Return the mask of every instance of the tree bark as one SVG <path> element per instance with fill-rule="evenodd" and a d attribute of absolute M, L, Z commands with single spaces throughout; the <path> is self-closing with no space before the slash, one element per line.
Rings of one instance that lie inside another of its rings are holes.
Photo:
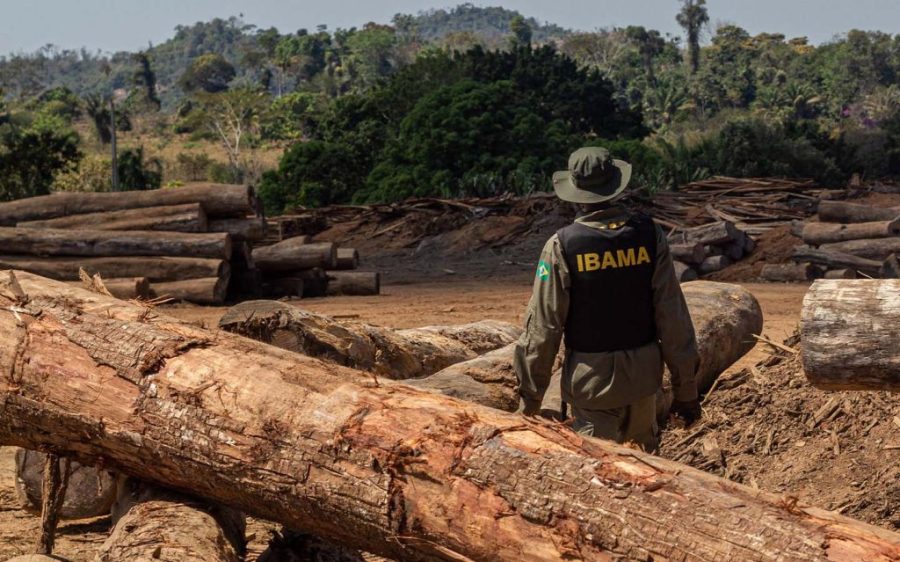
<path fill-rule="evenodd" d="M 889 562 L 900 558 L 900 535 L 727 481 L 692 468 L 602 440 L 579 437 L 557 424 L 522 418 L 323 363 L 223 332 L 213 333 L 127 303 L 22 273 L 0 288 L 0 416 L 0 441 L 25 447 L 43 446 L 84 459 L 100 460 L 117 471 L 197 495 L 329 540 L 396 559 L 431 562 L 452 560 L 538 562 L 574 558 L 587 561 L 619 559 L 758 562 L 859 561 Z"/>
<path fill-rule="evenodd" d="M 695 269 L 679 261 L 675 261 L 674 265 L 676 277 L 680 282 L 692 281 L 698 279 L 698 274 Z"/>
<path fill-rule="evenodd" d="M 114 297 L 124 300 L 141 299 L 146 300 L 150 298 L 150 290 L 151 286 L 149 280 L 143 277 L 120 279 L 102 279 L 103 285 L 109 292 Z M 76 282 L 70 282 L 81 287 L 84 283 L 82 281 Z"/>
<path fill-rule="evenodd" d="M 889 221 L 872 222 L 849 224 L 843 224 L 814 222 L 806 223 L 802 233 L 803 242 L 814 246 L 825 244 L 852 240 L 884 238 L 895 236 L 900 236 L 900 215 L 896 219 Z"/>
<path fill-rule="evenodd" d="M 102 544 L 95 562 L 143 562 L 151 560 L 159 560 L 163 562 L 240 562 L 244 547 L 245 522 L 243 515 L 196 498 L 154 486 L 130 480 L 126 485 L 134 488 L 125 492 L 117 508 L 120 514 L 108 539 Z"/>
<path fill-rule="evenodd" d="M 265 218 L 261 217 L 255 217 L 251 218 L 236 218 L 216 219 L 209 221 L 208 232 L 217 232 L 230 234 L 235 241 L 257 242 L 265 239 L 267 232 L 267 224 Z"/>
<path fill-rule="evenodd" d="M 698 265 L 704 261 L 706 255 L 703 244 L 699 243 L 693 244 L 674 244 L 669 246 L 670 252 L 674 259 L 689 264 Z"/>
<path fill-rule="evenodd" d="M 856 271 L 852 269 L 848 269 L 833 269 L 825 272 L 823 277 L 826 279 L 856 279 L 857 275 Z"/>
<path fill-rule="evenodd" d="M 707 274 L 719 271 L 729 266 L 733 263 L 730 257 L 723 255 L 713 255 L 704 260 L 699 267 L 699 272 L 702 274 Z"/>
<path fill-rule="evenodd" d="M 195 304 L 212 305 L 220 305 L 224 303 L 227 296 L 229 277 L 210 277 L 178 281 L 155 283 L 151 284 L 151 295 L 155 298 L 167 298 L 176 301 L 187 301 Z"/>
<path fill-rule="evenodd" d="M 201 204 L 197 203 L 126 210 L 73 215 L 40 221 L 28 221 L 17 223 L 18 228 L 101 230 L 132 230 L 188 232 L 201 233 L 207 231 L 207 216 Z"/>
<path fill-rule="evenodd" d="M 332 242 L 312 243 L 306 243 L 302 237 L 289 239 L 272 245 L 254 248 L 253 253 L 253 258 L 257 268 L 264 272 L 282 272 L 318 268 L 328 269 L 333 267 L 336 259 L 336 247 Z"/>
<path fill-rule="evenodd" d="M 766 281 L 783 282 L 803 282 L 822 277 L 822 272 L 820 268 L 809 263 L 801 263 L 797 264 L 789 263 L 784 264 L 766 264 L 762 268 L 760 276 Z"/>
<path fill-rule="evenodd" d="M 795 261 L 808 262 L 824 266 L 830 269 L 847 268 L 870 275 L 875 276 L 879 275 L 881 269 L 882 263 L 877 261 L 863 258 L 840 252 L 821 249 L 814 249 L 807 246 L 800 246 L 795 248 L 792 256 Z"/>
<path fill-rule="evenodd" d="M 341 295 L 363 296 L 380 294 L 380 273 L 376 272 L 350 271 L 327 271 L 328 282 L 325 294 L 334 296 Z"/>
<path fill-rule="evenodd" d="M 875 207 L 838 201 L 822 200 L 819 204 L 818 211 L 820 221 L 825 222 L 852 223 L 861 223 L 879 221 L 891 221 L 900 215 L 900 207 L 885 208 L 881 207 Z"/>
<path fill-rule="evenodd" d="M 70 459 L 60 459 L 54 452 L 44 458 L 41 510 L 41 529 L 36 552 L 42 555 L 51 555 L 54 549 L 56 533 L 62 507 L 67 489 L 70 464 Z"/>
<path fill-rule="evenodd" d="M 871 239 L 860 239 L 820 245 L 820 249 L 824 251 L 839 252 L 856 256 L 862 258 L 874 260 L 881 262 L 893 255 L 900 253 L 900 235 L 899 237 Z"/>
<path fill-rule="evenodd" d="M 278 301 L 249 301 L 231 307 L 218 322 L 221 329 L 305 355 L 324 359 L 333 363 L 373 372 L 380 376 L 395 379 L 420 378 L 434 373 L 452 364 L 474 358 L 478 355 L 513 342 L 521 332 L 518 328 L 502 322 L 485 321 L 459 326 L 439 326 L 397 331 L 361 323 L 343 323 Z"/>
<path fill-rule="evenodd" d="M 256 204 L 253 189 L 247 186 L 201 183 L 174 188 L 140 191 L 125 191 L 110 193 L 76 192 L 56 193 L 50 195 L 28 198 L 0 204 L 0 226 L 11 226 L 21 222 L 48 219 L 73 215 L 194 203 L 201 203 L 209 217 L 256 214 Z"/>
<path fill-rule="evenodd" d="M 0 256 L 0 268 L 25 270 L 35 274 L 57 280 L 70 281 L 79 280 L 79 269 L 83 269 L 90 275 L 99 275 L 104 279 L 146 277 L 151 283 L 205 277 L 228 277 L 231 268 L 228 261 L 213 259 L 178 257 L 104 257 L 93 258 L 65 257 L 42 258 L 30 256 Z"/>
<path fill-rule="evenodd" d="M 339 270 L 353 270 L 357 268 L 359 264 L 359 255 L 357 250 L 353 248 L 338 248 L 336 252 L 336 260 L 334 269 Z"/>
<path fill-rule="evenodd" d="M 719 221 L 690 229 L 685 232 L 685 241 L 690 244 L 698 243 L 704 245 L 719 245 L 728 243 L 737 240 L 739 236 L 739 231 L 732 222 L 726 221 Z"/>
<path fill-rule="evenodd" d="M 116 497 L 115 477 L 103 469 L 82 465 L 72 460 L 67 488 L 59 515 L 64 519 L 82 519 L 109 514 Z M 47 455 L 41 452 L 18 449 L 15 456 L 16 470 L 16 492 L 19 499 L 24 505 L 36 510 L 41 507 L 44 465 Z"/>
<path fill-rule="evenodd" d="M 42 256 L 126 257 L 143 256 L 155 256 L 230 259 L 232 250 L 231 239 L 227 234 L 213 233 L 185 233 L 142 231 L 64 230 L 56 229 L 40 229 L 0 227 L 0 245 L 6 253 Z"/>
<path fill-rule="evenodd" d="M 881 390 L 900 391 L 900 285 L 900 279 L 879 280 L 823 280 L 815 282 L 805 296 L 801 316 L 801 338 L 802 362 L 807 378 L 814 386 L 827 390 Z"/>

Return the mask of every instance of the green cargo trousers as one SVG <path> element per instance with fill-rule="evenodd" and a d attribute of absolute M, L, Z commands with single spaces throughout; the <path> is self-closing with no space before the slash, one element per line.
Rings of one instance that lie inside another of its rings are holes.
<path fill-rule="evenodd" d="M 573 427 L 579 434 L 607 439 L 621 443 L 634 442 L 647 452 L 655 452 L 659 444 L 659 433 L 656 417 L 656 395 L 653 394 L 623 407 L 601 410 L 587 410 L 572 406 L 572 414 L 575 420 Z"/>

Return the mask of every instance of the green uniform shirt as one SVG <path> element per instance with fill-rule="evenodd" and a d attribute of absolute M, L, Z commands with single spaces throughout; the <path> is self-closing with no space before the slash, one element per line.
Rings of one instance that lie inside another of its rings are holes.
<path fill-rule="evenodd" d="M 652 285 L 658 341 L 638 348 L 599 353 L 583 353 L 567 349 L 563 370 L 561 391 L 563 400 L 582 409 L 595 410 L 622 407 L 655 393 L 662 385 L 663 361 L 670 368 L 675 399 L 685 401 L 697 398 L 695 373 L 699 360 L 693 326 L 680 285 L 675 275 L 673 263 L 664 232 L 657 226 L 657 253 Z M 570 276 L 558 237 L 554 234 L 547 242 L 542 252 L 526 317 L 525 329 L 516 346 L 514 365 L 519 381 L 519 391 L 527 413 L 537 412 L 550 380 L 553 364 L 564 334 L 570 302 L 569 294 Z M 626 221 L 629 215 L 622 209 L 612 208 L 580 217 L 577 222 L 616 236 L 617 230 L 609 226 Z"/>

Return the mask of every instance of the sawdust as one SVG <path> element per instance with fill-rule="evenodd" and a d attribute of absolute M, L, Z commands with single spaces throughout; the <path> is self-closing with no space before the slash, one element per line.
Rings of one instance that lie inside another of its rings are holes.
<path fill-rule="evenodd" d="M 798 357 L 773 348 L 769 358 L 755 366 L 723 376 L 703 404 L 704 418 L 688 429 L 674 429 L 664 433 L 661 455 L 738 482 L 798 499 L 800 504 L 817 506 L 896 531 L 900 529 L 900 406 L 896 397 L 886 392 L 827 392 L 814 389 L 806 380 Z M 789 346 L 798 347 L 794 337 L 786 341 Z"/>

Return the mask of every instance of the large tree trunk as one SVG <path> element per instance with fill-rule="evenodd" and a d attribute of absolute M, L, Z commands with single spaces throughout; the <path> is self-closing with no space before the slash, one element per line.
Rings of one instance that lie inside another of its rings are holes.
<path fill-rule="evenodd" d="M 202 500 L 151 485 L 130 480 L 123 485 L 129 488 L 120 495 L 115 525 L 109 537 L 100 548 L 95 562 L 143 562 L 154 560 L 165 562 L 239 562 L 244 549 L 245 520 L 242 515 L 230 509 L 220 507 Z"/>
<path fill-rule="evenodd" d="M 782 282 L 803 282 L 822 277 L 823 273 L 821 269 L 809 263 L 787 263 L 783 264 L 767 264 L 763 266 L 760 275 L 761 278 L 767 281 Z"/>
<path fill-rule="evenodd" d="M 862 239 L 826 244 L 819 247 L 822 251 L 837 252 L 853 255 L 862 258 L 869 259 L 881 262 L 895 254 L 900 253 L 900 236 L 891 238 Z"/>
<path fill-rule="evenodd" d="M 803 242 L 814 246 L 825 244 L 852 240 L 884 238 L 895 236 L 900 236 L 900 215 L 896 219 L 889 221 L 859 223 L 855 224 L 843 224 L 814 222 L 806 223 L 802 233 Z"/>
<path fill-rule="evenodd" d="M 40 276 L 63 281 L 80 280 L 79 269 L 84 269 L 89 275 L 100 275 L 103 279 L 145 277 L 152 283 L 158 282 L 207 277 L 227 277 L 231 271 L 228 260 L 180 257 L 99 257 L 93 258 L 67 257 L 42 258 L 30 256 L 0 256 L 0 268 L 25 270 Z"/>
<path fill-rule="evenodd" d="M 264 217 L 256 217 L 252 218 L 217 219 L 209 221 L 208 232 L 222 232 L 230 234 L 235 241 L 240 241 L 257 242 L 264 239 L 267 233 L 267 223 Z"/>
<path fill-rule="evenodd" d="M 704 261 L 706 254 L 703 244 L 699 243 L 693 244 L 673 244 L 669 246 L 670 252 L 674 259 L 692 265 L 698 265 Z"/>
<path fill-rule="evenodd" d="M 219 328 L 305 355 L 321 358 L 337 364 L 369 371 L 393 379 L 420 378 L 434 373 L 450 365 L 473 358 L 480 354 L 515 341 L 520 332 L 518 328 L 505 323 L 486 321 L 455 327 L 428 327 L 420 329 L 397 331 L 361 323 L 344 323 L 276 301 L 248 301 L 230 308 L 219 321 Z"/>
<path fill-rule="evenodd" d="M 852 223 L 861 223 L 877 221 L 890 221 L 900 216 L 900 207 L 885 208 L 881 207 L 875 207 L 838 201 L 822 200 L 819 204 L 818 210 L 820 221 L 825 222 Z"/>
<path fill-rule="evenodd" d="M 41 446 L 88 461 L 102 459 L 106 466 L 126 474 L 187 492 L 342 544 L 406 561 L 555 561 L 566 558 L 594 561 L 621 559 L 700 561 L 895 561 L 900 555 L 900 535 L 742 486 L 686 466 L 605 441 L 577 436 L 559 425 L 523 418 L 335 366 L 223 332 L 213 333 L 121 301 L 23 273 L 0 288 L 0 382 L 0 442 L 33 448 Z"/>
<path fill-rule="evenodd" d="M 197 304 L 210 305 L 220 305 L 225 302 L 228 290 L 229 277 L 211 277 L 159 283 L 152 283 L 151 288 L 151 295 L 155 298 L 164 298 L 176 301 L 186 301 Z"/>
<path fill-rule="evenodd" d="M 357 250 L 353 248 L 338 248 L 336 251 L 336 260 L 334 269 L 339 270 L 353 270 L 357 268 L 359 264 L 359 254 Z"/>
<path fill-rule="evenodd" d="M 683 283 L 684 282 L 693 281 L 698 279 L 698 272 L 692 267 L 679 261 L 675 261 L 674 264 L 675 275 L 679 282 Z"/>
<path fill-rule="evenodd" d="M 225 216 L 255 214 L 256 201 L 253 189 L 247 186 L 199 183 L 176 188 L 141 191 L 128 191 L 105 193 L 78 192 L 55 193 L 50 195 L 28 198 L 0 204 L 0 226 L 11 226 L 21 222 L 48 219 L 73 215 L 194 203 L 201 203 L 208 216 Z"/>
<path fill-rule="evenodd" d="M 257 268 L 264 272 L 282 272 L 318 268 L 327 269 L 333 267 L 336 259 L 336 247 L 332 242 L 308 243 L 301 237 L 289 239 L 272 245 L 254 248 L 253 253 L 253 258 Z"/>
<path fill-rule="evenodd" d="M 354 296 L 367 296 L 380 294 L 380 272 L 352 271 L 330 271 L 327 273 L 328 279 L 326 294 L 333 296 L 343 295 Z"/>
<path fill-rule="evenodd" d="M 16 228 L 0 227 L 0 245 L 5 253 L 44 256 L 71 256 L 100 257 L 125 256 L 158 256 L 230 259 L 232 248 L 230 236 L 222 233 L 183 233 L 144 231 L 120 231 L 72 230 Z"/>
<path fill-rule="evenodd" d="M 801 319 L 801 346 L 803 367 L 809 381 L 816 387 L 828 390 L 883 390 L 900 391 L 900 279 L 878 280 L 820 280 L 813 284 L 804 298 Z"/>
<path fill-rule="evenodd" d="M 684 241 L 689 244 L 716 245 L 725 244 L 739 239 L 740 232 L 731 221 L 719 221 L 690 229 L 684 232 Z"/>
<path fill-rule="evenodd" d="M 794 249 L 792 257 L 795 261 L 804 262 L 809 262 L 824 266 L 830 269 L 839 269 L 843 268 L 852 269 L 873 276 L 878 276 L 882 267 L 882 262 L 863 258 L 840 252 L 821 249 L 816 249 L 805 246 L 799 246 Z"/>
<path fill-rule="evenodd" d="M 40 221 L 27 221 L 18 223 L 16 227 L 23 228 L 98 230 L 119 230 L 168 231 L 201 233 L 207 231 L 207 219 L 205 211 L 198 202 L 189 204 L 126 210 L 75 215 Z"/>

